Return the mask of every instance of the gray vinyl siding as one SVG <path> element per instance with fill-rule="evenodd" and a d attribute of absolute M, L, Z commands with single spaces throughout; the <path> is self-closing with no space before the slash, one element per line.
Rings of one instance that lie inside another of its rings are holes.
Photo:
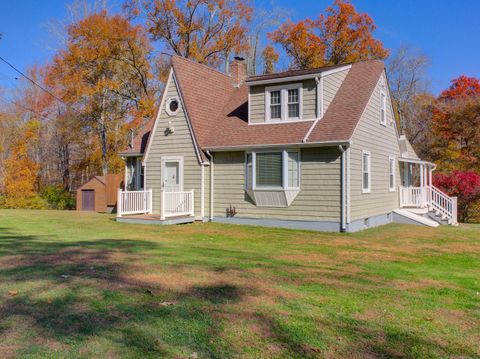
<path fill-rule="evenodd" d="M 254 86 L 250 88 L 250 96 L 249 94 L 250 100 L 249 104 L 250 112 L 250 123 L 260 123 L 265 122 L 265 86 Z"/>
<path fill-rule="evenodd" d="M 313 79 L 309 80 L 303 81 L 303 119 L 315 119 L 317 116 L 317 88 L 316 81 Z"/>
<path fill-rule="evenodd" d="M 231 206 L 236 208 L 238 218 L 260 218 L 313 221 L 340 221 L 340 152 L 338 148 L 324 148 L 307 148 L 301 150 L 300 181 L 300 193 L 289 207 L 280 208 L 268 207 L 258 207 L 253 204 L 244 190 L 245 182 L 244 166 L 245 162 L 245 151 L 214 153 L 214 217 L 225 217 L 225 209 Z"/>
<path fill-rule="evenodd" d="M 156 129 L 151 140 L 152 141 L 146 164 L 146 189 L 153 189 L 153 212 L 157 214 L 160 212 L 161 186 L 161 164 L 162 156 L 183 157 L 183 190 L 194 190 L 195 216 L 200 216 L 201 196 L 201 167 L 196 154 L 192 137 L 189 129 L 182 103 L 180 110 L 176 116 L 170 116 L 165 112 L 165 104 L 161 110 Z M 166 99 L 179 96 L 175 82 L 172 77 L 172 80 L 166 94 Z M 205 204 L 205 215 L 208 215 L 208 181 L 206 177 L 205 186 L 206 195 Z M 175 127 L 175 132 L 166 136 L 164 132 L 169 122 Z M 207 178 L 209 172 L 207 167 L 204 172 Z"/>
<path fill-rule="evenodd" d="M 389 192 L 389 156 L 399 158 L 400 154 L 394 117 L 392 111 L 387 89 L 385 91 L 387 98 L 387 126 L 380 124 L 380 93 L 382 80 L 386 84 L 383 74 L 373 93 L 357 127 L 353 134 L 350 155 L 350 208 L 351 220 L 365 218 L 389 212 L 399 207 L 398 190 L 400 180 L 398 160 L 396 163 L 396 192 Z M 362 193 L 362 150 L 369 151 L 371 155 L 371 193 Z"/>
<path fill-rule="evenodd" d="M 345 78 L 348 73 L 349 69 L 346 69 L 323 77 L 323 98 L 324 112 L 325 114 L 330 104 L 333 100 L 338 90 L 343 82 Z"/>

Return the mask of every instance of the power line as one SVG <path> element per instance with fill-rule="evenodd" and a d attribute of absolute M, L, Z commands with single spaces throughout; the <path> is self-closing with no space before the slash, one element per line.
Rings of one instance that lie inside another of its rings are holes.
<path fill-rule="evenodd" d="M 49 118 L 50 117 L 45 116 L 40 113 L 25 106 L 19 103 L 12 101 L 8 101 L 1 97 L 0 96 L 0 101 L 1 101 L 7 104 L 12 104 L 20 107 L 27 111 L 28 111 L 37 115 L 44 119 L 45 119 L 49 121 L 54 121 Z"/>
<path fill-rule="evenodd" d="M 2 57 L 0 55 L 0 60 L 2 61 L 22 76 L 41 89 L 45 92 L 47 93 L 58 101 L 71 108 L 71 106 L 58 97 L 50 91 L 39 84 L 28 76 L 24 74 L 24 73 Z"/>

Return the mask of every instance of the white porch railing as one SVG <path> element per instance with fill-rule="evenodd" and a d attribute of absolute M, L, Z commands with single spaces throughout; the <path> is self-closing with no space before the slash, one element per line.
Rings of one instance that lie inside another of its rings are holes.
<path fill-rule="evenodd" d="M 427 197 L 429 207 L 435 211 L 438 214 L 442 216 L 442 218 L 447 219 L 449 224 L 457 224 L 457 197 L 451 197 L 446 194 L 437 188 L 433 186 L 429 186 L 427 192 L 428 199 Z"/>
<path fill-rule="evenodd" d="M 168 217 L 187 216 L 194 216 L 194 190 L 190 190 L 190 191 L 172 192 L 161 191 L 161 202 L 160 219 L 163 220 Z"/>
<path fill-rule="evenodd" d="M 117 216 L 121 217 L 124 215 L 139 214 L 143 214 L 152 213 L 152 190 L 130 191 L 125 191 L 119 190 L 117 200 Z"/>
<path fill-rule="evenodd" d="M 421 208 L 427 206 L 426 199 L 426 187 L 399 187 L 400 199 L 400 207 L 414 207 Z"/>
<path fill-rule="evenodd" d="M 457 197 L 451 197 L 444 193 L 434 186 L 426 186 L 424 187 L 399 187 L 400 207 L 404 207 L 427 208 L 436 212 L 436 214 L 441 215 L 443 219 L 447 220 L 449 224 L 457 224 Z"/>

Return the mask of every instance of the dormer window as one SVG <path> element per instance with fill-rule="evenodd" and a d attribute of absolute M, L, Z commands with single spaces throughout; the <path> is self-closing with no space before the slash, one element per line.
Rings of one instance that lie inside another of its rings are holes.
<path fill-rule="evenodd" d="M 275 91 L 271 91 L 270 94 L 270 118 L 273 120 L 280 120 L 281 118 L 281 92 L 282 91 L 279 90 Z"/>
<path fill-rule="evenodd" d="M 294 84 L 269 87 L 265 88 L 265 113 L 266 121 L 293 121 L 302 119 L 302 83 Z"/>

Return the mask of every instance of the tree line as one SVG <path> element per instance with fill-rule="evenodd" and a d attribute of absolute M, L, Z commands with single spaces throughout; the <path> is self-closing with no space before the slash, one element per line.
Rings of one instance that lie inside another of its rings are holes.
<path fill-rule="evenodd" d="M 311 68 L 372 59 L 386 60 L 399 128 L 406 134 L 421 157 L 438 163 L 439 178 L 447 178 L 467 172 L 471 185 L 470 196 L 476 201 L 480 195 L 480 161 L 480 135 L 478 130 L 480 114 L 480 87 L 478 79 L 462 76 L 452 81 L 452 85 L 438 96 L 429 93 L 427 72 L 430 59 L 420 51 L 404 46 L 392 52 L 374 35 L 377 26 L 368 14 L 358 12 L 350 1 L 336 0 L 316 17 L 293 22 L 289 18 L 288 10 L 277 8 L 262 9 L 245 0 L 126 0 L 121 11 L 111 12 L 104 2 L 90 3 L 86 0 L 76 2 L 70 7 L 72 15 L 69 21 L 54 28 L 55 34 L 62 39 L 60 47 L 46 64 L 33 66 L 19 76 L 20 85 L 14 90 L 0 88 L 0 206 L 40 208 L 45 207 L 70 208 L 73 204 L 71 193 L 91 176 L 123 171 L 123 162 L 117 153 L 126 147 L 129 132 L 138 130 L 154 113 L 167 75 L 170 56 L 174 54 L 229 72 L 230 59 L 239 54 L 247 60 L 249 74 L 267 73 L 294 68 Z"/>

